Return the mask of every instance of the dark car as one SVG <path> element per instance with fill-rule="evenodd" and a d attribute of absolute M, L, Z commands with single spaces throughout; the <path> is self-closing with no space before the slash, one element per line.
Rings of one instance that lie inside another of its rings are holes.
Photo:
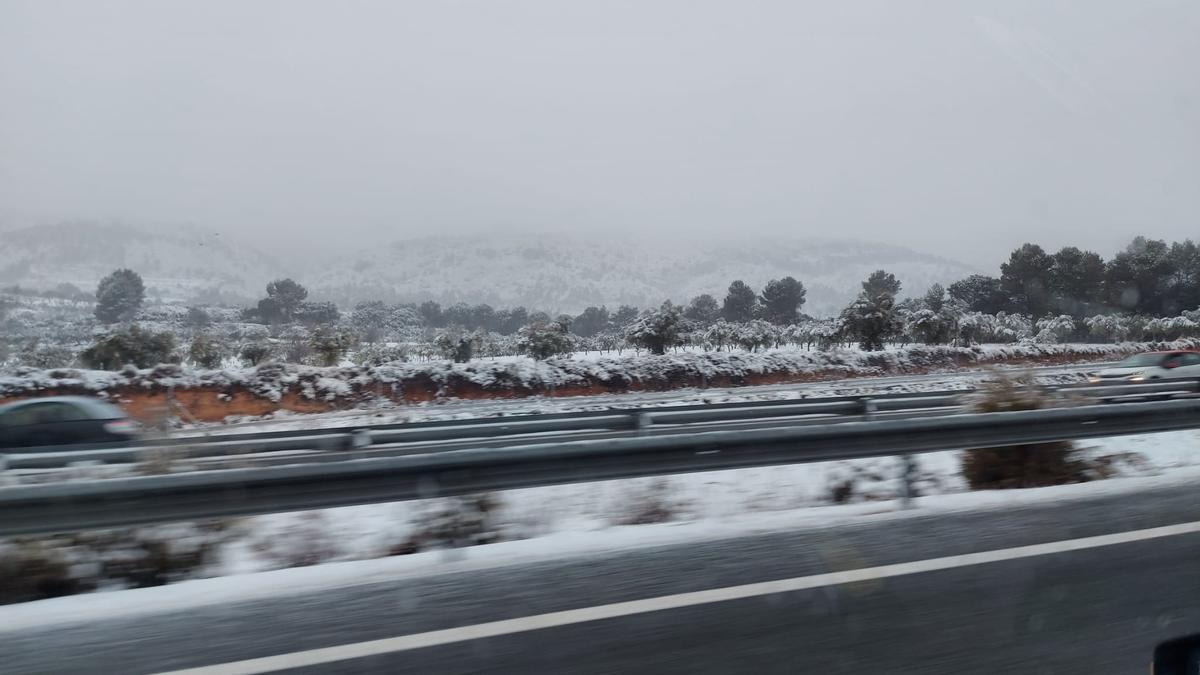
<path fill-rule="evenodd" d="M 122 445 L 136 439 L 139 433 L 139 425 L 128 417 L 120 408 L 100 400 L 86 397 L 50 397 L 16 402 L 0 406 L 0 450 L 46 446 L 89 444 Z"/>

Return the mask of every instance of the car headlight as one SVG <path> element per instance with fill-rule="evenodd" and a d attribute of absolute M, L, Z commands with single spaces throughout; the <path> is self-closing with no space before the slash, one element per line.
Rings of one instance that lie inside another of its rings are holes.
<path fill-rule="evenodd" d="M 1100 377 L 1093 375 L 1089 375 L 1086 380 L 1091 384 L 1098 384 L 1102 381 Z"/>
<path fill-rule="evenodd" d="M 1145 375 L 1138 375 L 1130 376 L 1127 381 L 1136 383 L 1145 381 Z"/>

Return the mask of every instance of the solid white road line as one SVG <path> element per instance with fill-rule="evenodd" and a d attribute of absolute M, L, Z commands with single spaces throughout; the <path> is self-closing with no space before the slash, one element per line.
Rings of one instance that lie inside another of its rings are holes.
<path fill-rule="evenodd" d="M 159 675 L 247 675 L 322 664 L 505 635 L 653 612 L 795 591 L 923 573 L 1116 545 L 1200 532 L 1200 520 L 1181 524 L 952 556 L 690 592 L 549 613 L 322 648 L 174 671 Z"/>

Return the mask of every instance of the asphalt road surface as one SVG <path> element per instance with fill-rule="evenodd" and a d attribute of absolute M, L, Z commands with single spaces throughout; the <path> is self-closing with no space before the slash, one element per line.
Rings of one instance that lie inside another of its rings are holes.
<path fill-rule="evenodd" d="M 878 519 L 852 526 L 767 534 L 461 573 L 413 577 L 261 601 L 34 630 L 6 630 L 0 607 L 0 670 L 6 673 L 151 673 L 293 654 L 288 660 L 259 664 L 274 673 L 337 673 L 1145 673 L 1156 643 L 1200 629 L 1200 492 L 1188 487 L 990 511 Z M 789 579 L 793 590 L 752 590 L 739 597 L 677 595 Z M 311 650 L 433 632 L 445 632 L 371 646 L 358 653 L 344 649 L 313 666 Z M 632 609 L 588 610 L 633 601 L 649 601 Z M 548 614 L 581 609 L 580 616 Z M 253 672 L 237 664 L 226 672 Z"/>

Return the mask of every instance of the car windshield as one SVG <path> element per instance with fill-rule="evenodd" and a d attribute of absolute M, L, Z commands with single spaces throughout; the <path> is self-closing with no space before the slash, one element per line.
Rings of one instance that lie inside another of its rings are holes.
<path fill-rule="evenodd" d="M 1116 366 L 1121 368 L 1144 367 L 1149 367 L 1161 364 L 1165 358 L 1164 354 L 1144 353 L 1131 356 L 1119 362 Z"/>
<path fill-rule="evenodd" d="M 0 443 L 0 673 L 278 672 L 283 673 L 1120 673 L 1144 671 L 1156 644 L 1200 629 L 1200 0 L 53 0 L 0 0 L 0 407 Z"/>

